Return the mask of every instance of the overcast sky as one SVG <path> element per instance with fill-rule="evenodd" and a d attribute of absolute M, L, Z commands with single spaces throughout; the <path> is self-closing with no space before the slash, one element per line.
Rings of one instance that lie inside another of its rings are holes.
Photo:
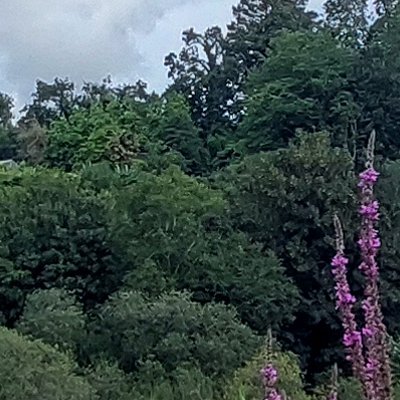
<path fill-rule="evenodd" d="M 27 101 L 37 79 L 51 81 L 55 76 L 68 77 L 79 84 L 84 80 L 97 82 L 110 73 L 116 81 L 135 81 L 140 78 L 148 82 L 151 88 L 160 91 L 167 85 L 166 70 L 163 64 L 164 56 L 171 51 L 179 51 L 181 44 L 181 32 L 192 25 L 199 32 L 212 25 L 225 26 L 231 19 L 231 9 L 237 0 L 1 0 L 0 27 L 0 91 L 9 93 L 18 98 L 18 103 L 22 104 Z M 311 0 L 310 4 L 312 8 L 320 8 L 322 0 Z"/>

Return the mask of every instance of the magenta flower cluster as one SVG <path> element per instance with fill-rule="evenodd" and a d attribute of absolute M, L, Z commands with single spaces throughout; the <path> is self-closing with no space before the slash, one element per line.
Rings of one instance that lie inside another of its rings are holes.
<path fill-rule="evenodd" d="M 261 371 L 261 375 L 264 388 L 265 391 L 264 400 L 283 400 L 282 396 L 279 393 L 276 388 L 276 386 L 278 379 L 278 373 L 276 369 L 272 364 L 268 364 L 268 365 L 264 367 Z"/>
<path fill-rule="evenodd" d="M 361 228 L 358 243 L 362 262 L 359 267 L 365 278 L 364 298 L 362 302 L 362 307 L 364 318 L 364 326 L 358 330 L 354 310 L 356 299 L 351 293 L 347 278 L 347 270 L 349 261 L 344 254 L 344 244 L 340 221 L 336 218 L 335 222 L 337 235 L 337 252 L 331 263 L 333 275 L 335 280 L 336 300 L 336 306 L 340 313 L 344 330 L 343 341 L 347 354 L 347 358 L 351 363 L 355 377 L 357 377 L 362 385 L 364 400 L 389 400 L 393 398 L 387 334 L 381 309 L 378 286 L 379 270 L 376 259 L 381 243 L 376 225 L 379 220 L 379 203 L 374 197 L 374 187 L 378 180 L 379 174 L 372 166 L 372 156 L 370 156 L 367 165 L 367 169 L 359 175 L 359 186 L 361 193 L 361 203 L 359 211 L 361 219 Z"/>

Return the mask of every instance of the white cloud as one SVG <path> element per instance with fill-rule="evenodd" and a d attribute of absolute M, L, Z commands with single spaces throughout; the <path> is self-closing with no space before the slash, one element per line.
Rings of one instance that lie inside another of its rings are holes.
<path fill-rule="evenodd" d="M 138 78 L 137 72 L 141 69 L 144 60 L 138 48 L 137 36 L 149 35 L 154 29 L 157 23 L 165 14 L 188 3 L 196 4 L 201 10 L 201 4 L 208 0 L 28 0 L 4 0 L 0 16 L 0 69 L 3 81 L 8 83 L 8 88 L 25 96 L 28 91 L 30 92 L 36 79 L 50 80 L 57 76 L 70 78 L 75 81 L 88 80 L 99 80 L 108 74 L 132 78 Z M 174 21 L 180 30 L 185 21 Z M 164 69 L 161 63 L 160 70 Z"/>

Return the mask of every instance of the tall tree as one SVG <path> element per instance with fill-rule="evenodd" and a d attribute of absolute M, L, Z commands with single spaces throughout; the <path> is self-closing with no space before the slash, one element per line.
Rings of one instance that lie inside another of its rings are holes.
<path fill-rule="evenodd" d="M 307 0 L 241 0 L 239 4 L 233 8 L 234 21 L 228 27 L 227 41 L 231 50 L 235 52 L 244 63 L 246 67 L 250 69 L 262 63 L 267 56 L 270 40 L 279 33 L 283 31 L 294 31 L 304 29 L 308 29 L 312 26 L 315 15 L 313 12 L 307 12 L 305 8 L 307 3 Z"/>
<path fill-rule="evenodd" d="M 169 69 L 168 75 L 174 82 L 169 88 L 184 95 L 189 103 L 193 119 L 200 132 L 201 137 L 206 143 L 212 154 L 216 155 L 221 148 L 220 137 L 224 135 L 224 131 L 229 124 L 230 118 L 230 109 L 234 96 L 233 88 L 227 75 L 223 64 L 224 56 L 224 38 L 220 27 L 214 27 L 206 30 L 203 34 L 195 32 L 193 28 L 188 30 L 183 33 L 184 46 L 179 55 L 172 53 L 166 57 L 165 64 Z"/>
<path fill-rule="evenodd" d="M 14 104 L 13 100 L 9 95 L 2 93 L 0 93 L 0 124 L 3 128 L 8 126 L 11 122 L 12 118 L 12 111 Z"/>
<path fill-rule="evenodd" d="M 0 92 L 0 160 L 11 159 L 16 157 L 17 151 L 17 144 L 15 128 L 12 123 L 12 118 L 13 116 L 12 111 L 14 104 L 13 99 L 8 95 Z"/>
<path fill-rule="evenodd" d="M 363 52 L 358 64 L 356 73 L 357 79 L 357 101 L 362 109 L 362 117 L 359 122 L 359 131 L 365 138 L 373 127 L 377 132 L 377 152 L 386 158 L 399 159 L 400 143 L 400 116 L 399 112 L 400 102 L 400 62 L 399 58 L 400 46 L 400 8 L 390 16 L 383 17 L 384 21 L 379 27 Z"/>
<path fill-rule="evenodd" d="M 375 9 L 378 16 L 391 15 L 395 9 L 398 4 L 398 0 L 374 0 Z"/>
<path fill-rule="evenodd" d="M 363 45 L 367 37 L 368 31 L 368 19 L 367 15 L 368 11 L 368 0 L 327 0 L 324 5 L 326 16 L 326 22 L 332 31 L 335 37 L 339 39 L 344 45 L 351 47 L 359 47 Z"/>
<path fill-rule="evenodd" d="M 126 102 L 114 100 L 106 104 L 94 103 L 88 108 L 78 108 L 73 111 L 69 118 L 61 118 L 54 122 L 47 133 L 48 143 L 45 153 L 45 158 L 50 166 L 58 167 L 70 170 L 75 166 L 82 165 L 89 162 L 94 163 L 107 161 L 118 164 L 130 164 L 143 158 L 150 146 L 148 134 L 148 109 L 147 104 L 136 102 Z"/>
<path fill-rule="evenodd" d="M 29 125 L 30 122 L 35 120 L 43 127 L 49 127 L 52 121 L 56 120 L 58 118 L 63 117 L 68 119 L 73 109 L 75 101 L 74 84 L 67 79 L 56 78 L 53 83 L 49 83 L 39 80 L 36 83 L 36 90 L 32 96 L 33 99 L 31 104 L 25 106 L 22 110 L 24 114 L 20 121 L 19 121 L 21 125 Z"/>
<path fill-rule="evenodd" d="M 343 220 L 350 224 L 352 215 L 354 196 L 353 191 L 352 160 L 344 149 L 332 149 L 328 135 L 323 133 L 315 133 L 300 136 L 285 149 L 269 152 L 263 152 L 245 157 L 242 163 L 231 167 L 226 177 L 228 196 L 232 208 L 229 214 L 233 219 L 235 229 L 245 231 L 251 239 L 264 245 L 264 249 L 274 251 L 282 260 L 287 274 L 294 279 L 302 297 L 293 326 L 286 330 L 285 334 L 293 335 L 289 340 L 293 350 L 308 362 L 312 361 L 310 368 L 318 370 L 323 363 L 327 361 L 327 347 L 337 344 L 338 326 L 333 302 L 329 295 L 329 264 L 331 255 L 332 213 L 341 209 Z"/>
<path fill-rule="evenodd" d="M 108 103 L 115 100 L 147 101 L 154 97 L 154 94 L 149 94 L 147 90 L 147 83 L 140 80 L 133 84 L 124 84 L 119 86 L 114 84 L 110 75 L 101 81 L 101 83 L 85 82 L 77 99 L 79 106 L 89 107 L 92 103 Z"/>
<path fill-rule="evenodd" d="M 306 11 L 307 0 L 240 0 L 239 4 L 233 8 L 234 21 L 228 27 L 228 31 L 226 40 L 227 44 L 227 54 L 232 63 L 235 65 L 236 77 L 236 83 L 240 89 L 249 72 L 262 65 L 269 53 L 271 40 L 280 33 L 284 31 L 289 31 L 308 30 L 315 26 L 315 13 Z"/>
<path fill-rule="evenodd" d="M 156 133 L 157 138 L 171 150 L 179 153 L 183 158 L 183 168 L 187 173 L 196 175 L 205 173 L 208 169 L 209 159 L 209 155 L 199 134 L 199 131 L 194 124 L 190 114 L 190 109 L 185 99 L 182 95 L 172 94 L 166 97 L 166 99 L 161 108 L 160 118 L 156 119 L 154 128 L 151 130 Z"/>
<path fill-rule="evenodd" d="M 299 129 L 310 132 L 326 129 L 332 133 L 335 145 L 352 145 L 355 139 L 353 126 L 358 116 L 358 110 L 353 98 L 350 80 L 352 70 L 353 56 L 349 50 L 337 46 L 337 42 L 329 35 L 324 33 L 305 33 L 300 32 L 283 34 L 273 41 L 269 57 L 261 68 L 250 75 L 247 87 L 246 114 L 238 130 L 238 136 L 246 151 L 252 153 L 284 147 Z"/>
<path fill-rule="evenodd" d="M 184 32 L 183 37 L 184 46 L 179 56 L 173 53 L 166 57 L 165 64 L 169 69 L 169 76 L 173 81 L 171 88 L 186 97 L 190 106 L 195 124 L 200 130 L 201 137 L 205 142 L 216 166 L 224 165 L 231 152 L 226 145 L 227 138 L 237 127 L 243 115 L 243 86 L 249 72 L 260 65 L 266 57 L 270 40 L 280 32 L 287 30 L 312 29 L 314 14 L 305 11 L 305 0 L 241 0 L 238 6 L 234 8 L 234 20 L 228 27 L 228 34 L 224 37 L 220 28 L 216 27 L 208 29 L 204 34 L 200 34 L 191 29 Z"/>

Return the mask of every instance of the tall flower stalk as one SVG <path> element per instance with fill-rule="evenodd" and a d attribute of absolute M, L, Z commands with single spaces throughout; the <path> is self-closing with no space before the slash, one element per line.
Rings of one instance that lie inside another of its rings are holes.
<path fill-rule="evenodd" d="M 283 400 L 282 396 L 279 393 L 276 386 L 278 379 L 278 370 L 274 367 L 272 363 L 268 363 L 261 371 L 263 385 L 264 387 L 264 400 Z"/>
<path fill-rule="evenodd" d="M 365 377 L 369 386 L 374 386 L 376 398 L 388 400 L 393 399 L 391 372 L 389 357 L 388 337 L 381 309 L 378 285 L 379 277 L 379 270 L 376 259 L 381 243 L 376 225 L 379 219 L 379 204 L 374 195 L 374 187 L 378 180 L 379 174 L 374 168 L 374 153 L 375 133 L 373 133 L 369 141 L 366 168 L 359 176 L 359 186 L 361 193 L 361 205 L 359 211 L 361 218 L 361 228 L 358 242 L 362 261 L 359 268 L 362 272 L 365 278 L 364 300 L 362 302 L 362 308 L 364 313 L 365 325 L 362 331 L 366 352 Z"/>
<path fill-rule="evenodd" d="M 357 328 L 356 318 L 353 310 L 356 300 L 351 292 L 347 277 L 347 267 L 349 260 L 344 254 L 344 240 L 342 227 L 339 219 L 335 214 L 334 221 L 336 236 L 336 254 L 333 259 L 331 264 L 332 268 L 332 272 L 335 280 L 336 300 L 336 307 L 339 311 L 344 330 L 343 339 L 343 343 L 346 349 L 346 359 L 351 363 L 354 376 L 363 384 L 364 397 L 367 399 L 374 399 L 373 395 L 374 389 L 365 385 L 366 381 L 365 372 L 365 365 L 363 351 L 362 334 Z"/>
<path fill-rule="evenodd" d="M 273 345 L 272 333 L 269 329 L 267 339 L 267 363 L 264 368 L 260 371 L 264 390 L 264 400 L 284 400 L 284 397 L 278 392 L 277 388 L 277 384 L 279 377 L 278 372 L 272 361 Z"/>
<path fill-rule="evenodd" d="M 369 400 L 393 400 L 391 370 L 389 356 L 388 336 L 381 309 L 378 285 L 379 279 L 379 269 L 376 259 L 381 243 L 376 225 L 379 220 L 379 204 L 374 195 L 374 187 L 378 180 L 379 174 L 374 168 L 374 153 L 375 133 L 373 132 L 370 139 L 368 147 L 366 169 L 359 176 L 359 186 L 361 193 L 361 202 L 359 212 L 361 219 L 361 228 L 358 243 L 362 261 L 359 268 L 363 273 L 365 280 L 364 298 L 362 304 L 365 324 L 361 331 L 357 329 L 357 325 L 353 308 L 356 300 L 351 293 L 347 278 L 347 265 L 349 260 L 344 256 L 344 245 L 342 228 L 339 219 L 335 215 L 336 244 L 337 252 L 331 263 L 335 281 L 336 297 L 336 304 L 341 316 L 344 332 L 343 341 L 347 351 L 347 358 L 351 363 L 355 377 L 359 379 L 363 389 L 364 399 Z"/>

